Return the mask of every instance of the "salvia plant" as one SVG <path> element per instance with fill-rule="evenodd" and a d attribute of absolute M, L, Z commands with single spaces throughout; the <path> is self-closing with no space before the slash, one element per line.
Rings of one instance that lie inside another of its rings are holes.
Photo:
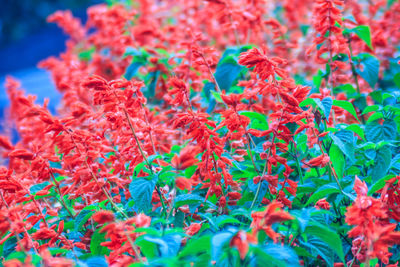
<path fill-rule="evenodd" d="M 139 0 L 135 1 L 111 1 L 88 8 L 88 20 L 84 25 L 68 11 L 58 11 L 47 20 L 58 25 L 70 36 L 64 53 L 44 60 L 38 65 L 50 72 L 57 89 L 63 96 L 56 115 L 48 111 L 48 101 L 38 105 L 33 95 L 26 96 L 17 81 L 9 76 L 5 85 L 10 102 L 6 120 L 7 126 L 0 140 L 3 165 L 0 169 L 0 243 L 1 261 L 4 266 L 360 266 L 397 266 L 400 256 L 400 158 L 399 154 L 400 100 L 400 1 L 391 0 L 178 0 L 173 1 Z M 18 142 L 11 142 L 10 132 L 18 132 Z"/>

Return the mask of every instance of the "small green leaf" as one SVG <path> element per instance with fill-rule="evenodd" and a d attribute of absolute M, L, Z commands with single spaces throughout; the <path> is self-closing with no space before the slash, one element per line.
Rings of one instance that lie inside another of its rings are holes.
<path fill-rule="evenodd" d="M 369 48 L 373 49 L 372 43 L 371 40 L 371 34 L 370 27 L 365 25 L 360 25 L 350 30 L 353 32 L 362 40 L 369 46 Z"/>
<path fill-rule="evenodd" d="M 370 105 L 372 106 L 368 106 L 363 110 L 362 115 L 366 114 L 370 112 L 375 112 L 379 110 L 379 106 L 377 105 Z"/>
<path fill-rule="evenodd" d="M 339 179 L 342 179 L 344 171 L 345 165 L 345 158 L 343 153 L 339 148 L 337 145 L 332 145 L 329 151 L 329 156 L 332 162 L 332 164 L 336 173 L 337 174 Z"/>
<path fill-rule="evenodd" d="M 355 133 L 359 136 L 365 141 L 365 137 L 364 130 L 359 126 L 361 125 L 356 124 L 352 124 L 348 126 L 344 129 L 351 131 Z"/>
<path fill-rule="evenodd" d="M 183 195 L 178 195 L 175 199 L 175 207 L 179 207 L 185 205 L 190 205 L 203 203 L 205 200 L 203 199 L 205 198 L 195 194 L 181 194 Z"/>
<path fill-rule="evenodd" d="M 222 103 L 223 103 L 223 101 L 221 97 L 221 94 L 215 91 L 211 91 L 211 93 L 214 97 L 217 102 Z"/>

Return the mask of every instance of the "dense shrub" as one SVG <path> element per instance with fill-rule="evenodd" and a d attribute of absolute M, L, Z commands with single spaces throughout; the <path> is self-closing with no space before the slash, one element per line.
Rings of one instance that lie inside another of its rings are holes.
<path fill-rule="evenodd" d="M 137 266 L 299 266 L 398 266 L 400 206 L 399 107 L 400 68 L 398 62 L 400 5 L 399 1 L 311 0 L 265 1 L 261 0 L 190 0 L 162 1 L 140 0 L 94 6 L 88 9 L 88 20 L 84 26 L 68 12 L 58 12 L 48 17 L 71 36 L 64 54 L 41 61 L 40 66 L 50 71 L 63 100 L 57 114 L 51 114 L 44 105 L 35 104 L 34 96 L 25 96 L 17 81 L 8 78 L 6 85 L 11 104 L 8 121 L 19 133 L 19 142 L 13 145 L 5 135 L 0 138 L 4 158 L 8 160 L 8 167 L 0 167 L 0 212 L 1 250 L 5 266 L 39 265 L 54 266 Z"/>

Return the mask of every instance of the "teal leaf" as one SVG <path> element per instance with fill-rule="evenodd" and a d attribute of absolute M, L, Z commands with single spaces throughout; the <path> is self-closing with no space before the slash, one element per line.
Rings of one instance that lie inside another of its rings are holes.
<path fill-rule="evenodd" d="M 362 69 L 359 67 L 357 67 L 356 72 L 369 84 L 371 88 L 374 88 L 378 80 L 379 70 L 380 64 L 379 60 L 375 57 L 367 53 L 362 53 L 358 55 Z"/>
<path fill-rule="evenodd" d="M 388 141 L 395 140 L 397 136 L 397 126 L 395 121 L 393 120 L 386 120 L 381 124 L 379 124 L 377 120 L 367 124 L 365 128 L 365 132 L 367 141 L 373 142 L 376 143 L 380 141 Z"/>
<path fill-rule="evenodd" d="M 129 190 L 134 201 L 134 207 L 140 212 L 146 212 L 151 209 L 152 205 L 151 204 L 152 195 L 155 188 L 156 182 L 155 178 L 150 180 L 143 178 L 139 178 L 132 181 L 129 186 Z"/>
<path fill-rule="evenodd" d="M 216 69 L 216 71 L 214 75 L 217 82 L 221 90 L 224 90 L 229 91 L 234 82 L 238 77 L 243 68 L 243 67 L 239 65 L 233 56 L 227 56 L 219 63 Z"/>
<path fill-rule="evenodd" d="M 377 151 L 374 161 L 374 165 L 372 169 L 370 174 L 372 178 L 373 181 L 376 181 L 380 179 L 386 175 L 389 169 L 391 163 L 392 155 L 391 151 L 388 146 L 384 146 Z"/>

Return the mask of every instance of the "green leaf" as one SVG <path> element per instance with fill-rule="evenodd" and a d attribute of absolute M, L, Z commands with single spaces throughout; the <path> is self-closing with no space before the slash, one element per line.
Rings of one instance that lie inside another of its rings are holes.
<path fill-rule="evenodd" d="M 277 244 L 267 244 L 266 246 L 252 247 L 251 252 L 256 256 L 250 260 L 252 260 L 248 266 L 258 266 L 279 267 L 283 267 L 287 266 L 294 267 L 300 266 L 299 264 L 299 260 L 295 251 L 291 248 L 286 246 L 282 246 Z"/>
<path fill-rule="evenodd" d="M 140 212 L 146 212 L 151 209 L 152 205 L 151 204 L 152 195 L 155 188 L 156 183 L 155 179 L 148 180 L 144 178 L 139 178 L 132 181 L 129 186 L 129 190 L 134 201 L 134 207 Z"/>
<path fill-rule="evenodd" d="M 249 127 L 252 129 L 268 130 L 268 126 L 267 117 L 263 114 L 256 112 L 245 111 L 241 111 L 239 115 L 243 115 L 251 119 L 251 121 Z"/>
<path fill-rule="evenodd" d="M 365 132 L 367 141 L 373 142 L 376 143 L 383 140 L 388 141 L 395 140 L 397 136 L 397 126 L 395 121 L 393 120 L 385 120 L 382 124 L 382 125 L 377 122 L 379 121 L 374 121 L 372 122 L 367 124 L 365 128 Z"/>
<path fill-rule="evenodd" d="M 238 77 L 243 68 L 243 67 L 238 64 L 233 56 L 228 56 L 224 58 L 223 58 L 216 68 L 216 71 L 214 75 L 217 82 L 221 90 L 224 90 L 229 91 L 234 82 Z"/>
<path fill-rule="evenodd" d="M 399 89 L 400 87 L 400 73 L 396 73 L 398 74 L 395 74 L 393 78 L 395 84 Z"/>
<path fill-rule="evenodd" d="M 384 146 L 377 151 L 374 161 L 374 165 L 372 169 L 370 174 L 372 178 L 373 181 L 376 181 L 380 179 L 386 175 L 391 163 L 392 155 L 391 151 L 388 146 Z"/>
<path fill-rule="evenodd" d="M 233 237 L 234 233 L 228 232 L 223 232 L 215 235 L 213 237 L 211 241 L 212 245 L 212 259 L 216 261 L 219 261 L 219 259 L 223 251 L 223 247 L 227 244 L 229 240 Z"/>
<path fill-rule="evenodd" d="M 350 113 L 355 118 L 360 122 L 357 116 L 357 114 L 352 103 L 344 100 L 333 100 L 333 106 L 341 107 L 342 108 Z"/>
<path fill-rule="evenodd" d="M 365 141 L 366 140 L 365 137 L 364 130 L 359 126 L 361 125 L 356 124 L 352 124 L 348 126 L 345 129 L 349 131 L 351 131 L 355 133 L 359 136 Z"/>
<path fill-rule="evenodd" d="M 333 87 L 334 93 L 336 93 L 343 92 L 349 95 L 353 94 L 357 92 L 353 85 L 349 84 L 342 84 L 344 85 L 340 85 L 334 88 Z"/>
<path fill-rule="evenodd" d="M 100 229 L 96 229 L 91 238 L 90 245 L 91 254 L 100 256 L 107 255 L 109 254 L 109 250 L 107 247 L 101 246 L 101 243 L 107 240 L 105 238 L 105 233 L 99 233 Z"/>
<path fill-rule="evenodd" d="M 209 234 L 196 238 L 194 238 L 190 239 L 186 246 L 181 251 L 178 256 L 179 258 L 183 258 L 189 256 L 194 256 L 200 253 L 208 253 L 211 249 L 211 235 Z"/>
<path fill-rule="evenodd" d="M 380 190 L 386 185 L 386 181 L 394 177 L 394 175 L 386 175 L 378 180 L 369 188 L 368 195 L 371 196 L 376 192 L 379 190 Z"/>
<path fill-rule="evenodd" d="M 328 245 L 329 248 L 333 250 L 343 263 L 344 261 L 344 256 L 342 244 L 341 240 L 338 234 L 326 226 L 318 223 L 313 222 L 311 225 L 307 226 L 305 232 L 308 236 L 312 237 L 316 237 Z"/>
<path fill-rule="evenodd" d="M 329 151 L 329 156 L 332 162 L 332 164 L 336 173 L 338 176 L 339 180 L 343 178 L 344 171 L 345 165 L 345 158 L 343 153 L 339 148 L 337 145 L 332 145 Z"/>
<path fill-rule="evenodd" d="M 94 46 L 90 48 L 90 49 L 82 51 L 83 52 L 80 52 L 78 56 L 80 60 L 86 61 L 90 61 L 92 57 L 94 52 L 95 52 L 96 48 Z"/>
<path fill-rule="evenodd" d="M 154 237 L 149 235 L 145 235 L 143 239 L 150 242 L 158 245 L 158 250 L 159 250 L 162 257 L 171 257 L 176 256 L 180 248 L 181 242 L 182 239 L 180 235 L 176 234 L 169 234 L 162 237 Z"/>
<path fill-rule="evenodd" d="M 370 28 L 369 26 L 361 25 L 356 27 L 352 29 L 351 28 L 351 32 L 353 32 L 362 40 L 369 46 L 369 48 L 373 49 L 371 39 L 371 33 Z"/>
<path fill-rule="evenodd" d="M 370 112 L 374 112 L 379 110 L 379 106 L 377 105 L 370 105 L 372 106 L 368 106 L 363 110 L 362 115 L 366 114 Z"/>
<path fill-rule="evenodd" d="M 175 207 L 180 207 L 184 205 L 190 205 L 203 203 L 205 200 L 203 199 L 205 198 L 195 194 L 181 194 L 183 195 L 178 195 L 175 199 Z"/>
<path fill-rule="evenodd" d="M 227 224 L 239 224 L 240 226 L 241 222 L 240 221 L 234 218 L 227 215 L 221 215 L 217 217 L 216 222 L 217 226 L 221 228 L 222 227 Z"/>
<path fill-rule="evenodd" d="M 75 219 L 75 230 L 78 231 L 82 230 L 82 229 L 84 225 L 96 211 L 97 210 L 82 210 L 77 216 Z"/>
<path fill-rule="evenodd" d="M 374 88 L 378 80 L 380 62 L 377 58 L 367 53 L 362 53 L 357 56 L 360 60 L 360 64 L 362 65 L 363 69 L 361 69 L 358 67 L 356 68 L 356 72 L 369 84 L 371 88 Z"/>
<path fill-rule="evenodd" d="M 329 119 L 329 115 L 332 107 L 333 101 L 331 97 L 327 97 L 325 98 L 321 101 L 324 109 L 323 108 L 325 116 L 328 121 Z"/>
<path fill-rule="evenodd" d="M 341 130 L 333 134 L 329 133 L 329 135 L 332 139 L 334 144 L 338 146 L 341 151 L 353 162 L 355 159 L 354 152 L 355 154 L 354 141 L 354 133 L 350 131 L 346 130 Z"/>
<path fill-rule="evenodd" d="M 314 98 L 308 98 L 304 100 L 299 104 L 299 107 L 304 107 L 310 105 L 314 107 L 316 106 L 316 102 Z"/>
<path fill-rule="evenodd" d="M 314 76 L 313 77 L 313 83 L 314 87 L 318 89 L 320 88 L 323 76 L 323 74 L 321 70 L 318 70 L 318 74 Z"/>
<path fill-rule="evenodd" d="M 221 97 L 221 94 L 215 91 L 211 91 L 211 93 L 214 97 L 217 102 L 222 103 L 223 103 L 223 101 Z"/>
<path fill-rule="evenodd" d="M 309 236 L 306 242 L 304 241 L 300 241 L 301 248 L 302 247 L 304 247 L 309 249 L 312 255 L 315 259 L 319 256 L 325 261 L 327 266 L 332 267 L 335 261 L 335 259 L 334 261 L 335 253 L 326 243 L 322 241 L 318 238 L 317 237 Z"/>
<path fill-rule="evenodd" d="M 311 196 L 306 203 L 305 206 L 308 206 L 309 204 L 317 202 L 320 199 L 328 197 L 330 194 L 339 193 L 340 193 L 340 189 L 338 188 L 336 184 L 330 183 L 332 184 L 327 184 L 321 187 L 311 195 Z"/>

